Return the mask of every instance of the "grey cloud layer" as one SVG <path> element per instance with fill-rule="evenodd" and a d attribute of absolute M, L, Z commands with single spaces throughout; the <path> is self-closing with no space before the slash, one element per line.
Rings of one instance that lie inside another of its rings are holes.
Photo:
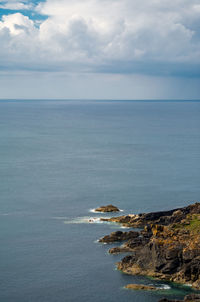
<path fill-rule="evenodd" d="M 35 9 L 38 13 L 49 16 L 46 20 L 39 23 L 20 13 L 12 14 L 3 17 L 0 23 L 0 35 L 1 47 L 0 52 L 1 68 L 25 69 L 83 71 L 125 73 L 132 73 L 174 75 L 180 74 L 188 76 L 199 76 L 200 56 L 200 3 L 196 0 L 176 0 L 172 2 L 168 0 L 84 0 L 65 1 L 48 0 L 39 4 Z M 29 5 L 24 1 L 11 1 L 10 5 Z"/>

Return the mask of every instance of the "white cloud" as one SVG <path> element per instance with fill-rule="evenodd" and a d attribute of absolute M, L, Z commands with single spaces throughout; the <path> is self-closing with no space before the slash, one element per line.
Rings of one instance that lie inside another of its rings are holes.
<path fill-rule="evenodd" d="M 32 34 L 35 28 L 34 29 L 34 24 L 32 20 L 31 20 L 26 16 L 23 15 L 19 13 L 15 13 L 17 14 L 8 15 L 4 15 L 2 19 L 2 22 L 0 22 L 0 29 L 8 29 L 8 30 L 11 35 L 26 34 L 24 33 Z"/>
<path fill-rule="evenodd" d="M 36 12 L 49 16 L 38 27 L 33 21 L 19 13 L 4 16 L 0 24 L 0 38 L 1 42 L 0 57 L 6 67 L 7 62 L 13 62 L 16 66 L 29 68 L 41 65 L 43 69 L 47 68 L 69 70 L 98 70 L 102 65 L 107 71 L 126 72 L 124 65 L 129 65 L 128 72 L 134 72 L 137 64 L 137 72 L 146 73 L 152 72 L 153 64 L 157 63 L 155 72 L 162 73 L 160 66 L 177 64 L 177 70 L 183 64 L 187 65 L 187 70 L 191 68 L 190 73 L 192 73 L 192 66 L 200 64 L 200 16 L 199 1 L 195 0 L 153 0 L 59 0 L 47 0 L 37 5 Z M 20 1 L 11 1 L 9 5 L 28 5 L 28 3 Z M 132 70 L 128 62 L 131 62 Z M 168 72 L 170 73 L 170 66 Z"/>
<path fill-rule="evenodd" d="M 33 8 L 33 5 L 29 3 L 25 3 L 29 1 L 20 1 L 14 0 L 10 0 L 8 1 L 0 1 L 0 8 L 4 9 L 17 10 L 29 10 Z"/>

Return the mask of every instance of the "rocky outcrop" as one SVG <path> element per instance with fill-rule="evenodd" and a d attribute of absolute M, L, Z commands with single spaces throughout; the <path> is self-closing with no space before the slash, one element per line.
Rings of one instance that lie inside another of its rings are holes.
<path fill-rule="evenodd" d="M 150 236 L 145 238 L 141 237 L 141 244 L 135 246 L 137 247 L 132 246 L 132 254 L 123 258 L 121 262 L 118 263 L 118 269 L 119 269 L 128 274 L 146 275 L 156 277 L 167 280 L 182 283 L 190 283 L 195 289 L 200 289 L 200 236 L 197 230 L 200 229 L 200 214 L 188 214 L 184 221 L 179 223 L 166 226 L 152 224 Z M 132 245 L 128 241 L 127 244 Z"/>
<path fill-rule="evenodd" d="M 139 232 L 131 231 L 128 232 L 116 231 L 117 232 L 113 232 L 109 235 L 104 236 L 103 238 L 99 239 L 99 242 L 107 243 L 111 243 L 116 242 L 128 240 L 130 239 L 139 237 L 140 233 Z"/>
<path fill-rule="evenodd" d="M 186 207 L 168 211 L 154 212 L 146 214 L 132 215 L 114 217 L 109 220 L 131 227 L 144 227 L 140 232 L 115 232 L 102 238 L 102 242 L 106 242 L 125 241 L 122 246 L 112 248 L 108 251 L 112 253 L 129 252 L 130 254 L 117 263 L 117 268 L 125 273 L 135 275 L 145 275 L 174 282 L 191 284 L 193 288 L 200 290 L 200 203 L 196 203 Z M 185 301 L 190 301 L 191 296 L 186 296 Z M 199 296 L 195 296 L 192 301 L 198 301 Z"/>
<path fill-rule="evenodd" d="M 119 212 L 120 211 L 116 206 L 110 205 L 106 205 L 108 206 L 102 206 L 94 210 L 97 212 Z"/>
<path fill-rule="evenodd" d="M 170 225 L 174 223 L 179 223 L 184 220 L 187 216 L 189 214 L 191 214 L 200 213 L 200 203 L 196 203 L 183 208 L 174 209 L 169 211 L 163 211 L 147 213 L 135 214 L 123 215 L 123 216 L 108 218 L 109 219 L 103 218 L 105 219 L 102 218 L 103 221 L 114 222 L 119 223 L 125 226 L 137 228 L 144 227 L 148 225 L 155 224 L 157 224 L 165 226 Z"/>
<path fill-rule="evenodd" d="M 158 290 L 158 288 L 153 286 L 146 285 L 140 284 L 129 284 L 125 286 L 125 288 L 135 290 L 146 290 L 151 291 Z"/>
<path fill-rule="evenodd" d="M 142 237 L 141 235 L 134 238 L 129 239 L 129 240 L 122 245 L 118 247 L 111 248 L 109 251 L 109 253 L 113 254 L 120 253 L 129 252 L 133 252 L 137 250 L 137 249 L 141 249 L 142 246 L 146 246 L 144 245 L 148 242 L 149 238 Z"/>

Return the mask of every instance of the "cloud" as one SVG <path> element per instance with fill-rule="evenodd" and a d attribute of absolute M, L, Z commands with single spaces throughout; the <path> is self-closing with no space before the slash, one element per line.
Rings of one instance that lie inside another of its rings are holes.
<path fill-rule="evenodd" d="M 19 13 L 18 13 L 10 15 L 4 16 L 3 16 L 1 24 L 0 22 L 0 27 L 2 30 L 6 29 L 8 30 L 10 35 L 13 36 L 15 36 L 21 34 L 32 34 L 32 33 L 34 30 L 34 24 L 32 20 L 31 20 L 27 17 Z"/>
<path fill-rule="evenodd" d="M 18 10 L 29 10 L 33 8 L 33 7 L 32 3 L 26 3 L 29 1 L 20 1 L 14 0 L 10 0 L 8 1 L 0 1 L 0 7 L 1 9 Z"/>
<path fill-rule="evenodd" d="M 200 6 L 198 0 L 175 0 L 171 2 L 166 0 L 74 0 L 47 0 L 38 4 L 34 10 L 38 13 L 48 17 L 38 25 L 37 22 L 20 13 L 4 16 L 0 22 L 0 38 L 1 42 L 0 57 L 1 68 L 13 68 L 46 70 L 59 71 L 101 72 L 114 73 L 138 73 L 145 74 L 199 76 L 200 56 Z M 1 5 L 25 6 L 30 4 L 24 1 L 12 1 Z"/>

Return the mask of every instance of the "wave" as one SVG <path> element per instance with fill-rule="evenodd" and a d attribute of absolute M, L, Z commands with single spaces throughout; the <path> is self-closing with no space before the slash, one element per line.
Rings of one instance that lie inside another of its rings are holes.
<path fill-rule="evenodd" d="M 162 290 L 168 290 L 172 288 L 168 285 L 166 284 L 161 284 L 158 288 Z"/>
<path fill-rule="evenodd" d="M 65 219 L 64 224 L 84 224 L 82 223 L 91 224 L 97 224 L 108 223 L 104 221 L 101 221 L 101 218 L 93 217 L 78 217 L 68 220 L 66 220 Z"/>
<path fill-rule="evenodd" d="M 123 226 L 117 225 L 118 228 L 125 229 L 129 229 L 133 227 L 124 226 L 122 225 Z"/>
<path fill-rule="evenodd" d="M 105 242 L 101 242 L 101 246 L 103 243 L 103 245 L 107 245 L 108 243 Z M 99 239 L 98 239 L 93 242 L 95 243 L 99 243 Z"/>
<path fill-rule="evenodd" d="M 94 213 L 100 214 L 101 212 L 96 211 L 95 208 L 93 209 L 89 209 L 89 212 Z"/>

